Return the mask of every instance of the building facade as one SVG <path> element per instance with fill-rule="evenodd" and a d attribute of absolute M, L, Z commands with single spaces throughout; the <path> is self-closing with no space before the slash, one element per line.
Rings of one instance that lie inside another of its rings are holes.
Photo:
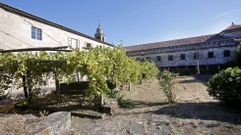
<path fill-rule="evenodd" d="M 113 45 L 105 42 L 105 36 L 102 27 L 99 25 L 94 36 L 94 37 L 87 35 L 72 29 L 56 23 L 47 20 L 33 15 L 20 10 L 9 6 L 2 3 L 0 3 L 0 50 L 12 50 L 33 48 L 50 47 L 59 47 L 66 46 L 70 48 L 77 48 L 84 51 L 90 48 L 99 47 L 110 47 L 110 48 L 114 47 Z M 45 94 L 52 91 L 56 89 L 55 81 L 51 77 L 41 88 L 40 93 Z M 7 91 L 5 93 L 9 92 L 12 97 L 22 93 L 23 89 L 13 86 Z M 49 53 L 53 53 L 50 50 Z"/>
<path fill-rule="evenodd" d="M 113 45 L 108 43 L 104 42 L 104 36 L 103 29 L 99 26 L 94 37 L 86 35 L 77 31 L 56 23 L 47 20 L 30 14 L 15 8 L 9 6 L 2 3 L 0 3 L 0 49 L 4 50 L 19 49 L 24 48 L 47 47 L 51 47 L 68 46 L 72 48 L 78 48 L 83 50 L 89 47 L 113 47 Z"/>
<path fill-rule="evenodd" d="M 183 73 L 200 73 L 205 74 L 214 73 L 218 71 L 222 66 L 224 64 L 229 61 L 234 57 L 236 48 L 241 38 L 241 25 L 237 25 L 233 23 L 229 27 L 219 33 L 215 34 L 186 38 L 160 42 L 129 46 L 126 47 L 126 49 L 128 56 L 132 57 L 138 60 L 142 61 L 146 59 L 153 62 L 161 69 L 167 69 L 177 71 Z"/>

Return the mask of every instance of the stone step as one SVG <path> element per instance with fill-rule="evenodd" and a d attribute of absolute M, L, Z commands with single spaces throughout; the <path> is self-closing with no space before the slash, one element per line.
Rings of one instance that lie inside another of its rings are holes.
<path fill-rule="evenodd" d="M 99 119 L 104 119 L 106 115 L 105 113 L 100 113 L 95 111 L 89 110 L 74 110 L 76 111 L 71 111 L 71 115 L 74 116 L 84 118 Z"/>
<path fill-rule="evenodd" d="M 81 90 L 62 90 L 58 91 L 59 93 L 60 94 L 73 95 L 80 95 L 84 94 L 85 91 Z"/>
<path fill-rule="evenodd" d="M 82 110 L 81 109 L 79 110 L 74 110 L 70 108 L 68 109 L 69 108 L 65 109 L 62 109 L 58 110 L 58 108 L 53 108 L 49 107 L 41 108 L 34 106 L 30 106 L 27 108 L 35 110 L 45 110 L 49 112 L 50 113 L 52 113 L 60 111 L 66 111 L 71 113 L 71 116 L 74 116 L 84 118 L 99 119 L 104 119 L 104 118 L 106 115 L 106 113 L 102 113 L 95 111 L 86 109 Z"/>

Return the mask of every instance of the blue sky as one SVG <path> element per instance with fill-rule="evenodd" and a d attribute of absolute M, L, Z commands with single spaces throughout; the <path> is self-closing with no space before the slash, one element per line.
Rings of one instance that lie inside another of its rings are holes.
<path fill-rule="evenodd" d="M 230 25 L 232 21 L 237 24 L 241 24 L 241 0 L 30 0 L 0 0 L 2 2 L 41 17 L 77 30 L 83 33 L 93 36 L 99 21 L 103 25 L 106 36 L 106 41 L 110 43 L 118 44 L 122 42 L 126 45 L 131 45 L 151 42 L 155 42 L 173 39 L 182 38 L 219 32 Z"/>

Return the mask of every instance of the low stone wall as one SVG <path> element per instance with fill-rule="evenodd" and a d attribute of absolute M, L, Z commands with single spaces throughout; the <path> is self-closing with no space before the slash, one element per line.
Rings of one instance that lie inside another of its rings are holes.
<path fill-rule="evenodd" d="M 60 135 L 58 134 L 64 135 L 69 133 L 71 128 L 71 113 L 69 112 L 55 112 L 57 113 L 50 114 L 47 118 L 42 121 L 41 120 L 32 134 L 33 135 Z"/>
<path fill-rule="evenodd" d="M 115 100 L 111 100 L 109 101 L 103 105 L 99 107 L 99 111 L 102 113 L 107 113 L 105 114 L 113 115 L 117 112 L 119 107 L 118 106 L 118 102 Z"/>

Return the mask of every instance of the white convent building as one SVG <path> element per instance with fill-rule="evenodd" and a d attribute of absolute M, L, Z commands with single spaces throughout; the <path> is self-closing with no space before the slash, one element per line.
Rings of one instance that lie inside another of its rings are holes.
<path fill-rule="evenodd" d="M 141 61 L 145 59 L 149 60 L 153 62 L 161 69 L 168 69 L 173 71 L 177 71 L 183 73 L 187 73 L 192 74 L 196 73 L 207 74 L 214 73 L 221 69 L 222 66 L 227 62 L 231 60 L 234 56 L 236 48 L 241 38 L 241 26 L 233 23 L 231 25 L 219 33 L 186 38 L 167 41 L 159 42 L 128 46 L 126 48 L 127 53 L 129 56 Z"/>
<path fill-rule="evenodd" d="M 109 47 L 111 48 L 115 46 L 105 42 L 105 36 L 102 27 L 99 25 L 94 36 L 94 37 L 87 35 L 72 29 L 36 16 L 23 11 L 12 7 L 2 3 L 0 3 L 0 48 L 1 52 L 17 50 L 19 51 L 31 49 L 42 48 L 68 47 L 68 51 L 71 48 L 78 48 L 81 50 L 88 50 L 89 48 L 100 47 Z M 49 91 L 56 89 L 55 85 L 55 81 L 53 79 L 49 79 L 46 84 L 44 84 L 41 88 L 42 93 L 46 93 Z M 21 90 L 14 86 L 12 86 L 8 91 L 12 94 L 13 93 L 17 95 Z M 52 50 L 47 52 L 52 53 Z"/>
<path fill-rule="evenodd" d="M 95 37 L 89 36 L 80 32 L 56 23 L 47 20 L 25 12 L 21 10 L 11 7 L 0 2 L 0 50 L 7 50 L 27 48 L 46 47 L 51 47 L 68 46 L 72 48 L 78 48 L 82 50 L 91 47 L 113 47 L 113 45 L 108 43 L 104 42 L 105 39 L 103 30 L 101 26 L 99 25 L 96 32 Z"/>

